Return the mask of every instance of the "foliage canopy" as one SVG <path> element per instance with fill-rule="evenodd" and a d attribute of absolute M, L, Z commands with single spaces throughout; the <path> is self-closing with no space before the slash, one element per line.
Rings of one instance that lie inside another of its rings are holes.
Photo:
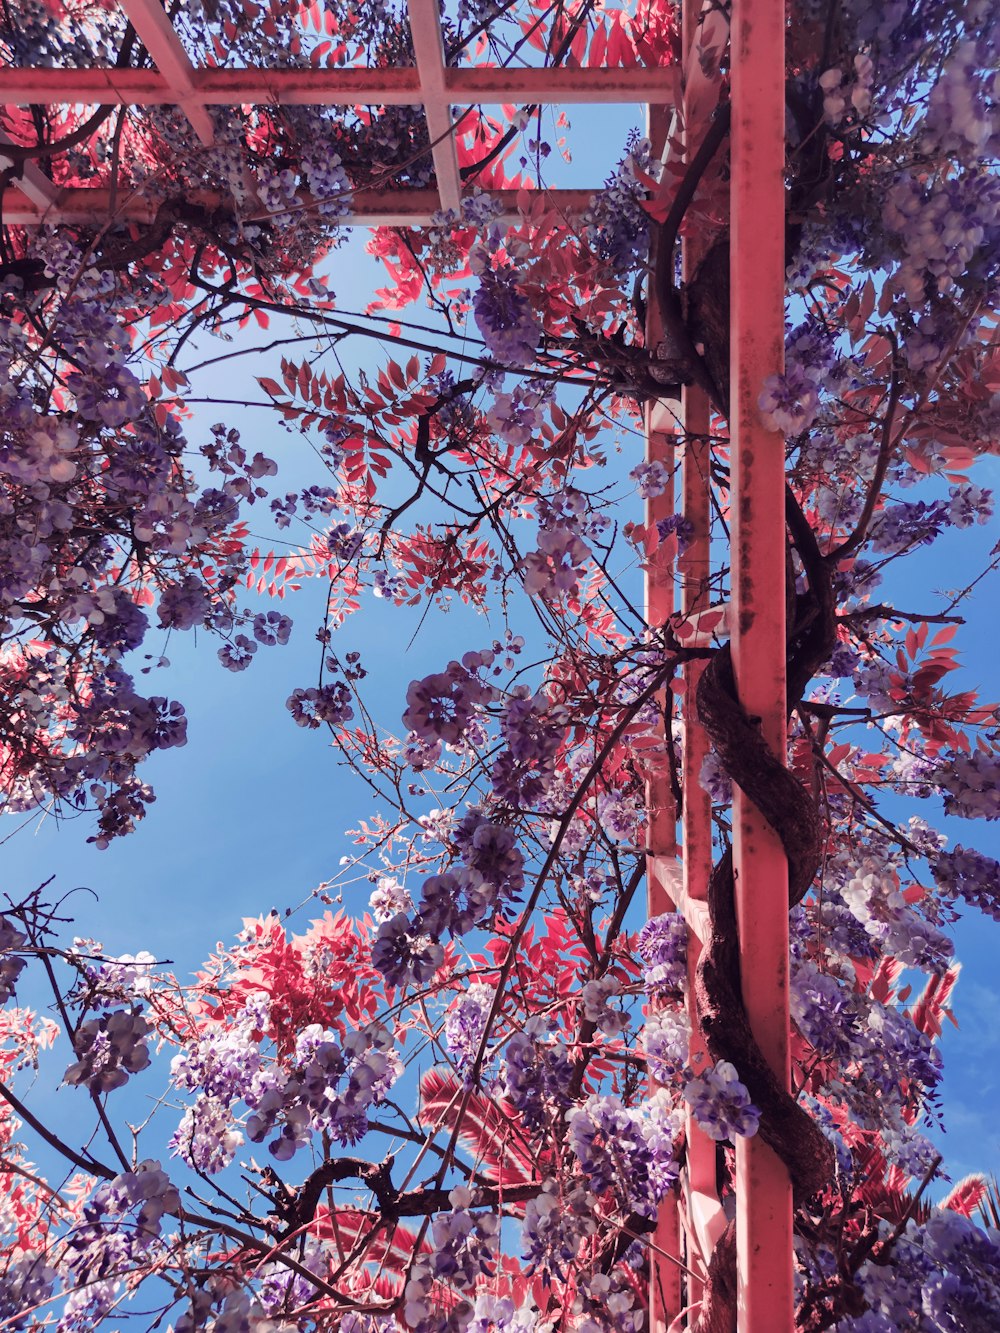
<path fill-rule="evenodd" d="M 734 1138 L 761 1133 L 790 1167 L 795 1194 L 799 1328 L 988 1330 L 1000 1304 L 1000 1238 L 973 1218 L 986 1183 L 971 1179 L 933 1210 L 919 1199 L 941 1164 L 924 1130 L 940 1116 L 938 1037 L 958 971 L 948 927 L 966 909 L 1000 920 L 1000 864 L 934 830 L 934 814 L 1000 818 L 997 705 L 953 684 L 962 601 L 911 588 L 905 610 L 892 604 L 907 558 L 945 533 L 988 522 L 994 503 L 971 469 L 999 440 L 997 7 L 956 1 L 792 3 L 787 27 L 787 369 L 760 388 L 761 411 L 787 436 L 788 772 L 769 760 L 735 696 L 729 652 L 728 44 L 725 6 L 708 9 L 694 53 L 683 52 L 671 5 L 463 1 L 440 19 L 448 66 L 685 68 L 702 93 L 661 151 L 634 134 L 608 184 L 574 215 L 543 187 L 548 144 L 540 106 L 479 110 L 455 120 L 463 204 L 421 228 L 376 227 L 369 242 L 387 277 L 364 319 L 337 312 L 337 244 L 359 191 L 419 192 L 433 183 L 432 146 L 418 106 L 236 105 L 210 108 L 212 146 L 175 106 L 6 107 L 1 183 L 8 206 L 34 170 L 61 187 L 91 186 L 107 214 L 4 229 L 0 265 L 0 800 L 5 810 L 91 811 L 98 845 L 130 834 L 152 800 L 143 762 L 187 742 L 184 707 L 138 682 L 140 649 L 158 631 L 207 630 L 229 672 L 290 638 L 296 585 L 313 578 L 329 588 L 316 678 L 287 699 L 292 721 L 326 734 L 373 791 L 372 813 L 354 834 L 373 892 L 363 911 L 256 917 L 189 982 L 142 955 L 111 958 L 92 940 L 67 940 L 55 890 L 13 893 L 1 919 L 0 1328 L 82 1330 L 128 1318 L 175 1329 L 440 1333 L 644 1328 L 655 1211 L 679 1184 L 689 1122 L 717 1141 L 720 1196 L 730 1201 Z M 387 0 L 340 7 L 275 0 L 187 0 L 170 17 L 197 65 L 303 70 L 413 66 L 411 25 Z M 732 960 L 731 798 L 735 781 L 780 833 L 790 859 L 794 1098 L 770 1077 L 748 1029 Z M 714 824 L 710 943 L 691 986 L 681 916 L 642 917 L 647 790 L 667 786 L 682 805 L 681 758 L 700 727 L 711 741 L 700 775 Z M 289 351 L 256 379 L 280 420 L 312 444 L 317 480 L 282 493 L 277 462 L 223 423 L 205 432 L 188 410 L 195 340 L 255 324 L 289 339 Z M 457 597 L 495 618 L 478 641 L 443 649 L 438 669 L 408 685 L 400 723 L 369 711 L 362 658 L 337 646 L 342 625 L 371 599 L 431 609 Z M 101 0 L 4 0 L 0 46 L 9 65 L 140 71 L 150 62 L 127 12 Z M 633 593 L 642 569 L 663 577 L 705 535 L 666 503 L 681 465 L 703 467 L 713 513 L 703 612 L 649 624 Z M 674 459 L 640 459 L 645 410 L 694 384 L 711 400 L 709 436 L 677 432 Z M 689 1322 L 703 1331 L 734 1326 L 730 1243 L 722 1241 Z M 27 1067 L 58 1068 L 84 1106 L 78 1138 L 55 1133 Z M 398 351 L 365 375 L 340 362 L 343 340 L 375 335 Z M 157 1112 L 133 1130 L 126 1087 L 156 1083 Z M 33 970 L 51 992 L 53 1019 L 16 1005 Z M 249 537 L 249 511 L 274 525 L 273 551 Z M 678 248 L 696 237 L 699 261 L 682 283 Z"/>

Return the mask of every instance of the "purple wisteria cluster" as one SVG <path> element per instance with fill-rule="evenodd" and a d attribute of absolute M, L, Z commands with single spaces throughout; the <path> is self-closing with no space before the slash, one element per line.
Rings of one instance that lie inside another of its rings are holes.
<path fill-rule="evenodd" d="M 684 917 L 679 912 L 668 912 L 652 918 L 641 928 L 637 937 L 636 946 L 643 965 L 643 984 L 648 994 L 655 999 L 676 999 L 686 990 L 687 972 L 687 927 Z"/>
<path fill-rule="evenodd" d="M 820 416 L 824 395 L 837 395 L 857 382 L 857 366 L 853 359 L 841 354 L 833 337 L 818 321 L 807 320 L 790 334 L 786 341 L 785 371 L 765 381 L 759 400 L 762 416 L 773 429 L 795 437 L 813 426 Z"/>
<path fill-rule="evenodd" d="M 382 1024 L 372 1024 L 361 1031 L 351 1032 L 341 1041 L 315 1024 L 299 1033 L 292 1072 L 286 1077 L 275 1080 L 259 1098 L 246 1122 L 246 1132 L 252 1142 L 262 1142 L 278 1128 L 278 1133 L 268 1144 L 269 1151 L 278 1161 L 286 1161 L 310 1142 L 314 1133 L 323 1133 L 342 1145 L 356 1143 L 368 1130 L 368 1109 L 385 1098 L 403 1068 L 395 1052 L 392 1034 Z"/>
<path fill-rule="evenodd" d="M 689 1064 L 691 1031 L 687 1016 L 683 1008 L 673 1006 L 654 1010 L 648 1016 L 643 1031 L 643 1043 L 650 1077 L 661 1086 L 676 1085 L 690 1073 Z"/>
<path fill-rule="evenodd" d="M 485 255 L 473 269 L 478 272 L 479 280 L 473 303 L 475 321 L 490 354 L 501 366 L 524 367 L 533 362 L 542 330 L 531 304 L 519 287 L 517 271 L 513 267 L 491 268 Z"/>
<path fill-rule="evenodd" d="M 457 998 L 449 1008 L 445 1018 L 444 1031 L 449 1052 L 459 1072 L 467 1070 L 477 1059 L 496 994 L 495 988 L 483 983 L 473 983 L 464 994 Z"/>
<path fill-rule="evenodd" d="M 415 1333 L 452 1333 L 466 1328 L 474 1315 L 470 1299 L 461 1299 L 443 1308 L 439 1296 L 435 1295 L 434 1281 L 446 1284 L 453 1292 L 472 1294 L 478 1278 L 494 1273 L 499 1247 L 500 1218 L 491 1211 L 472 1211 L 473 1191 L 464 1186 L 457 1186 L 449 1194 L 451 1212 L 439 1214 L 434 1220 L 431 1230 L 432 1251 L 428 1261 L 417 1262 L 405 1290 L 404 1318 Z"/>
<path fill-rule="evenodd" d="M 461 742 L 470 724 L 478 712 L 498 697 L 495 688 L 482 682 L 477 675 L 485 664 L 482 653 L 468 653 L 461 663 L 453 661 L 442 671 L 412 682 L 407 689 L 407 708 L 403 716 L 404 726 L 422 740 L 455 745 Z"/>
<path fill-rule="evenodd" d="M 608 1274 L 597 1272 L 581 1274 L 573 1309 L 579 1320 L 575 1326 L 577 1333 L 605 1333 L 610 1328 L 623 1333 L 642 1333 L 647 1321 L 645 1309 L 634 1287 L 619 1273 Z"/>
<path fill-rule="evenodd" d="M 863 865 L 840 888 L 841 899 L 852 913 L 884 951 L 906 965 L 942 975 L 953 962 L 954 942 L 934 925 L 908 906 L 891 876 L 885 875 L 881 866 Z"/>
<path fill-rule="evenodd" d="M 58 1271 L 48 1263 L 43 1255 L 32 1250 L 27 1250 L 6 1263 L 0 1278 L 0 1321 L 15 1333 L 19 1333 L 34 1321 L 35 1311 L 51 1298 L 58 1279 Z"/>
<path fill-rule="evenodd" d="M 0 1004 L 4 1004 L 14 996 L 16 982 L 26 964 L 26 959 L 15 953 L 27 943 L 27 935 L 16 927 L 8 917 L 0 915 Z"/>
<path fill-rule="evenodd" d="M 1000 862 L 971 848 L 967 849 L 959 845 L 950 851 L 941 851 L 932 859 L 931 866 L 938 888 L 950 903 L 960 898 L 995 919 L 1000 921 Z"/>
<path fill-rule="evenodd" d="M 587 980 L 583 985 L 580 996 L 585 1019 L 607 1036 L 616 1036 L 627 1028 L 632 1020 L 630 1014 L 612 1002 L 622 994 L 621 982 L 613 974 Z"/>
<path fill-rule="evenodd" d="M 708 1067 L 689 1081 L 684 1088 L 684 1096 L 691 1108 L 691 1113 L 704 1133 L 717 1141 L 733 1139 L 737 1136 L 750 1137 L 757 1133 L 760 1121 L 760 1109 L 752 1103 L 749 1092 L 739 1078 L 736 1068 L 729 1062 L 720 1059 L 713 1067 Z"/>
<path fill-rule="evenodd" d="M 145 1041 L 152 1029 L 144 1017 L 135 1010 L 117 1010 L 81 1024 L 73 1036 L 73 1044 L 78 1059 L 67 1068 L 63 1078 L 66 1083 L 76 1085 L 82 1084 L 99 1093 L 106 1093 L 124 1086 L 130 1076 L 147 1068 L 150 1063 L 149 1049 Z"/>
<path fill-rule="evenodd" d="M 344 681 L 333 681 L 322 685 L 294 689 L 286 702 L 286 706 L 298 726 L 315 729 L 323 725 L 338 728 L 351 721 L 354 715 L 352 693 Z"/>
<path fill-rule="evenodd" d="M 555 775 L 557 754 L 565 736 L 568 714 L 564 707 L 554 703 L 543 691 L 532 694 L 527 687 L 518 687 L 508 699 L 501 712 L 500 729 L 505 745 L 491 767 L 490 776 L 495 794 L 515 810 L 524 810 L 536 807 L 549 790 Z"/>
<path fill-rule="evenodd" d="M 525 556 L 523 563 L 523 587 L 530 596 L 540 596 L 543 600 L 556 601 L 565 596 L 575 596 L 578 592 L 591 551 L 580 535 L 576 524 L 566 520 L 545 524 L 538 533 L 536 549 Z"/>
<path fill-rule="evenodd" d="M 569 1088 L 573 1065 L 557 1028 L 539 1016 L 530 1018 L 522 1031 L 514 1032 L 506 1043 L 503 1085 L 507 1098 L 519 1113 L 522 1121 L 529 1131 L 537 1131 L 551 1125 L 570 1105 Z"/>
<path fill-rule="evenodd" d="M 638 176 L 658 177 L 662 165 L 652 155 L 650 142 L 635 130 L 629 133 L 625 153 L 600 192 L 594 195 L 582 219 L 585 238 L 599 259 L 607 263 L 617 276 L 634 271 L 646 262 L 649 244 L 649 218 L 642 205 L 647 196 L 647 186 Z"/>
<path fill-rule="evenodd" d="M 900 1167 L 918 1167 L 927 1151 L 913 1121 L 914 1106 L 931 1116 L 942 1073 L 940 1054 L 931 1036 L 895 1003 L 881 1001 L 856 985 L 855 960 L 877 959 L 885 949 L 897 950 L 908 966 L 941 977 L 952 963 L 952 943 L 930 919 L 939 909 L 932 895 L 920 899 L 926 918 L 897 890 L 895 877 L 902 861 L 898 849 L 888 848 L 876 869 L 856 865 L 851 854 L 842 851 L 830 859 L 822 902 L 808 901 L 792 913 L 791 1011 L 794 1023 L 819 1057 L 851 1070 L 851 1079 L 840 1080 L 833 1100 L 847 1106 L 854 1124 L 882 1135 L 885 1150 Z"/>
<path fill-rule="evenodd" d="M 588 1191 L 598 1197 L 612 1191 L 625 1212 L 637 1212 L 647 1217 L 655 1216 L 656 1206 L 676 1181 L 679 1169 L 676 1153 L 676 1144 L 682 1121 L 664 1093 L 658 1093 L 642 1107 L 627 1107 L 615 1096 L 593 1096 L 567 1111 L 568 1143 L 579 1165 Z"/>
<path fill-rule="evenodd" d="M 430 980 L 443 960 L 442 937 L 457 938 L 488 921 L 496 910 L 504 913 L 517 900 L 524 883 L 524 861 L 510 828 L 493 823 L 474 807 L 454 831 L 453 842 L 462 863 L 453 869 L 429 876 L 423 881 L 420 900 L 412 920 L 403 910 L 381 923 L 372 951 L 372 960 L 391 986 L 398 987 L 413 981 L 420 983 Z"/>
<path fill-rule="evenodd" d="M 188 1041 L 171 1061 L 171 1078 L 176 1089 L 196 1092 L 196 1100 L 186 1109 L 171 1142 L 171 1150 L 200 1171 L 212 1175 L 230 1164 L 244 1137 L 235 1126 L 238 1102 L 253 1108 L 282 1081 L 279 1072 L 264 1059 L 258 1035 L 267 1022 L 267 1002 L 263 994 L 251 997 L 243 1009 L 223 1028 L 202 1032 L 196 1041 Z"/>
<path fill-rule="evenodd" d="M 841 1320 L 835 1327 L 837 1333 L 895 1333 L 904 1329 L 926 1329 L 930 1333 L 987 1333 L 994 1327 L 1000 1295 L 1000 1232 L 982 1227 L 958 1212 L 942 1208 L 933 1210 L 925 1222 L 910 1221 L 895 1245 L 891 1264 L 868 1259 L 858 1272 L 858 1282 L 871 1309 L 859 1319 Z"/>
<path fill-rule="evenodd" d="M 976 749 L 970 753 L 952 753 L 937 769 L 934 775 L 943 796 L 945 812 L 967 818 L 1000 819 L 1000 754 L 995 750 Z"/>
<path fill-rule="evenodd" d="M 219 483 L 199 488 L 183 460 L 188 445 L 174 416 L 158 416 L 133 368 L 126 296 L 78 254 L 49 255 L 42 237 L 42 259 L 58 267 L 75 262 L 72 294 L 55 299 L 47 313 L 50 343 L 72 368 L 65 378 L 66 407 L 58 411 L 48 403 L 46 357 L 36 352 L 22 325 L 0 317 L 0 374 L 5 432 L 0 449 L 0 658 L 9 697 L 5 730 L 5 807 L 24 810 L 54 798 L 58 807 L 94 805 L 99 812 L 97 845 L 130 831 L 153 796 L 135 770 L 152 751 L 184 745 L 187 723 L 180 703 L 140 694 L 122 660 L 141 646 L 152 628 L 146 606 L 155 605 L 158 627 L 166 631 L 205 627 L 227 640 L 220 657 L 235 670 L 246 665 L 259 643 L 286 641 L 287 617 L 272 622 L 234 609 L 234 589 L 246 573 L 240 543 L 223 541 L 242 509 L 266 494 L 258 481 L 277 469 L 261 452 L 249 459 L 236 432 L 218 425 L 201 453 Z M 238 631 L 252 622 L 254 639 Z"/>
<path fill-rule="evenodd" d="M 60 1333 L 82 1333 L 98 1325 L 116 1303 L 130 1275 L 144 1265 L 155 1262 L 164 1248 L 161 1238 L 162 1218 L 176 1214 L 180 1206 L 179 1193 L 157 1161 L 145 1160 L 98 1187 L 85 1206 L 82 1222 L 69 1233 L 58 1256 L 68 1294 L 59 1326 Z"/>

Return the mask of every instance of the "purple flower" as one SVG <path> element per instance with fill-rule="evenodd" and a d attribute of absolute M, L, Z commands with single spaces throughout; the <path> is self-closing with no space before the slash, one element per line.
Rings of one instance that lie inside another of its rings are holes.
<path fill-rule="evenodd" d="M 650 1076 L 659 1084 L 668 1084 L 686 1069 L 690 1050 L 690 1027 L 684 1010 L 678 1007 L 659 1010 L 649 1015 L 643 1034 L 643 1041 L 647 1057 L 647 1065 Z"/>
<path fill-rule="evenodd" d="M 967 818 L 979 818 L 992 821 L 1000 818 L 1000 755 L 977 750 L 970 754 L 952 753 L 934 775 L 941 789 L 946 813 Z"/>
<path fill-rule="evenodd" d="M 384 876 L 379 878 L 377 887 L 369 899 L 369 907 L 377 923 L 381 923 L 390 920 L 399 913 L 411 910 L 413 905 L 411 895 L 394 877 Z"/>
<path fill-rule="evenodd" d="M 292 625 L 291 618 L 281 613 L 273 611 L 266 613 L 259 613 L 255 616 L 253 624 L 253 631 L 255 639 L 266 646 L 283 645 L 288 642 Z"/>
<path fill-rule="evenodd" d="M 514 759 L 541 767 L 549 766 L 554 760 L 568 723 L 567 709 L 559 705 L 553 705 L 544 693 L 517 694 L 508 701 L 501 714 L 500 729 Z"/>
<path fill-rule="evenodd" d="M 129 1076 L 148 1067 L 150 1062 L 149 1052 L 144 1039 L 152 1030 L 140 1014 L 127 1011 L 117 1011 L 82 1024 L 74 1038 L 74 1046 L 78 1059 L 64 1073 L 64 1081 L 71 1085 L 85 1084 L 98 1093 L 109 1092 L 125 1085 Z"/>
<path fill-rule="evenodd" d="M 37 1311 L 51 1296 L 58 1276 L 57 1271 L 46 1264 L 42 1256 L 27 1249 L 17 1257 L 6 1260 L 0 1282 L 0 1323 L 17 1333 L 30 1324 L 37 1327 Z"/>
<path fill-rule="evenodd" d="M 484 686 L 460 663 L 451 661 L 444 672 L 432 674 L 422 679 L 411 682 L 407 690 L 407 708 L 403 716 L 403 725 L 422 739 L 453 744 L 460 742 L 476 708 L 488 701 L 495 692 L 491 687 Z"/>
<path fill-rule="evenodd" d="M 790 435 L 799 434 L 813 424 L 819 409 L 819 394 L 816 386 L 799 367 L 791 367 L 787 373 L 772 376 L 766 381 L 759 397 L 759 408 L 764 422 L 772 429 Z"/>
<path fill-rule="evenodd" d="M 523 561 L 523 584 L 526 593 L 550 600 L 565 594 L 572 596 L 577 594 L 586 563 L 592 553 L 571 525 L 554 524 L 544 527 L 539 533 L 537 550 L 526 555 Z"/>
<path fill-rule="evenodd" d="M 656 1206 L 677 1179 L 678 1167 L 673 1148 L 673 1127 L 661 1101 L 654 1101 L 641 1108 L 627 1108 L 617 1096 L 595 1096 L 567 1112 L 568 1143 L 579 1163 L 590 1192 L 598 1196 L 614 1189 L 625 1206 L 649 1217 L 655 1215 Z"/>
<path fill-rule="evenodd" d="M 218 652 L 219 659 L 226 669 L 236 672 L 245 670 L 251 663 L 253 656 L 257 650 L 257 645 L 244 635 L 238 634 L 232 642 L 224 645 Z"/>
<path fill-rule="evenodd" d="M 381 925 L 372 948 L 372 963 L 383 975 L 388 986 L 400 987 L 412 980 L 419 982 L 430 980 L 443 960 L 445 952 L 438 942 L 418 932 L 405 914 L 401 912 Z"/>
<path fill-rule="evenodd" d="M 94 640 L 100 647 L 116 650 L 128 650 L 138 647 L 142 642 L 149 624 L 146 615 L 125 591 L 102 589 L 97 596 L 98 604 L 88 618 L 92 627 Z"/>
<path fill-rule="evenodd" d="M 469 1291 L 480 1276 L 493 1270 L 498 1249 L 500 1217 L 492 1212 L 470 1212 L 467 1207 L 473 1192 L 460 1185 L 450 1192 L 449 1198 L 454 1211 L 436 1216 L 432 1229 L 433 1252 L 430 1261 L 431 1270 L 438 1279 L 448 1282 L 462 1291 Z"/>
<path fill-rule="evenodd" d="M 185 630 L 202 623 L 210 611 L 211 605 L 207 587 L 193 574 L 187 574 L 178 582 L 166 585 L 161 591 L 159 604 L 157 609 L 161 628 L 173 628 Z"/>
<path fill-rule="evenodd" d="M 473 983 L 465 994 L 456 999 L 449 1009 L 445 1019 L 445 1034 L 449 1050 L 458 1068 L 462 1070 L 470 1066 L 478 1055 L 488 1018 L 495 996 L 495 988 L 481 983 Z"/>
<path fill-rule="evenodd" d="M 117 1217 L 134 1212 L 139 1230 L 149 1238 L 159 1235 L 163 1216 L 174 1212 L 179 1206 L 179 1193 L 157 1160 L 146 1159 L 138 1164 L 134 1171 L 125 1172 L 99 1187 L 88 1206 L 88 1212 Z"/>
<path fill-rule="evenodd" d="M 635 845 L 641 845 L 641 833 L 646 817 L 646 813 L 638 795 L 615 791 L 602 793 L 597 797 L 596 810 L 598 823 L 604 832 L 614 841 Z"/>
<path fill-rule="evenodd" d="M 732 781 L 724 770 L 717 752 L 710 748 L 705 754 L 699 774 L 699 785 L 709 794 L 713 804 L 722 805 L 729 804 L 733 798 Z"/>
<path fill-rule="evenodd" d="M 749 1092 L 739 1079 L 737 1069 L 728 1061 L 718 1061 L 715 1065 L 689 1081 L 684 1090 L 684 1095 L 700 1128 L 710 1137 L 718 1141 L 731 1139 L 735 1136 L 751 1137 L 759 1130 L 760 1110 L 751 1103 Z"/>
<path fill-rule="evenodd" d="M 516 901 L 524 886 L 524 858 L 517 846 L 514 832 L 507 827 L 490 822 L 474 809 L 461 822 L 454 834 L 454 841 L 464 864 L 483 882 L 492 886 L 491 902 L 495 896 L 505 902 Z"/>
<path fill-rule="evenodd" d="M 637 949 L 643 961 L 644 984 L 648 993 L 655 998 L 667 998 L 683 992 L 686 982 L 687 924 L 679 912 L 669 912 L 650 919 L 640 930 L 637 940 Z"/>
<path fill-rule="evenodd" d="M 549 1040 L 546 1027 L 540 1018 L 529 1019 L 524 1032 L 515 1032 L 507 1043 L 505 1051 L 505 1088 L 509 1100 L 520 1112 L 526 1128 L 536 1130 L 548 1123 L 556 1112 L 563 1110 L 570 1104 L 568 1091 L 574 1067 L 564 1047 L 557 1041 Z"/>
<path fill-rule="evenodd" d="M 13 996 L 16 981 L 26 964 L 26 959 L 13 955 L 12 950 L 21 948 L 27 941 L 27 935 L 15 928 L 7 917 L 0 915 L 0 1004 L 4 1003 Z"/>
<path fill-rule="evenodd" d="M 582 221 L 587 242 L 599 257 L 610 265 L 616 274 L 623 275 L 646 263 L 649 244 L 649 221 L 642 205 L 647 196 L 647 187 L 639 178 L 637 173 L 658 174 L 661 164 L 652 157 L 649 140 L 632 130 L 626 145 L 627 151 L 605 183 L 603 189 L 592 197 Z"/>
<path fill-rule="evenodd" d="M 487 269 L 480 274 L 479 285 L 473 304 L 474 317 L 491 356 L 504 365 L 523 367 L 532 363 L 542 330 L 526 298 L 518 288 L 516 271 L 510 267 L 497 271 Z"/>
<path fill-rule="evenodd" d="M 662 495 L 667 489 L 671 481 L 671 473 L 662 462 L 655 460 L 640 463 L 630 471 L 629 477 L 636 482 L 637 489 L 641 498 L 650 499 Z"/>
<path fill-rule="evenodd" d="M 681 514 L 675 513 L 657 521 L 656 526 L 660 540 L 664 541 L 671 533 L 676 533 L 678 553 L 683 554 L 694 537 L 694 527 L 691 521 Z"/>
<path fill-rule="evenodd" d="M 420 933 L 438 939 L 446 933 L 458 937 L 482 922 L 496 895 L 495 887 L 466 869 L 456 872 L 449 872 L 429 877 L 424 881 L 422 897 L 415 924 Z"/>
<path fill-rule="evenodd" d="M 440 759 L 442 751 L 442 741 L 435 739 L 426 739 L 419 736 L 415 733 L 410 733 L 407 737 L 403 750 L 403 758 L 406 764 L 416 772 L 421 772 L 436 765 Z"/>
<path fill-rule="evenodd" d="M 331 726 L 341 726 L 354 717 L 349 687 L 341 681 L 317 687 L 295 690 L 285 703 L 297 725 L 314 729 L 325 723 Z"/>
<path fill-rule="evenodd" d="M 939 888 L 949 901 L 954 901 L 958 896 L 1000 922 L 1000 862 L 973 849 L 957 845 L 952 852 L 943 851 L 932 860 L 931 868 Z"/>
<path fill-rule="evenodd" d="M 846 1060 L 854 1058 L 864 1049 L 863 1014 L 858 998 L 831 974 L 820 972 L 811 962 L 804 962 L 791 971 L 791 1015 L 800 1031 L 818 1054 L 824 1057 Z"/>
<path fill-rule="evenodd" d="M 606 976 L 587 981 L 582 988 L 581 997 L 585 1018 L 606 1034 L 612 1036 L 619 1034 L 628 1026 L 631 1020 L 628 1014 L 609 1001 L 619 995 L 621 991 L 620 982 L 614 977 Z"/>

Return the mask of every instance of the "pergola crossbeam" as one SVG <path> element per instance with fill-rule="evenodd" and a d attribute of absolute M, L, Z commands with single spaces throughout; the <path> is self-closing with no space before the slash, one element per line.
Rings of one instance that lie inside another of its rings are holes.
<path fill-rule="evenodd" d="M 99 68 L 79 69 L 5 67 L 0 72 L 0 98 L 6 105 L 183 105 L 186 113 L 213 105 L 296 105 L 339 106 L 419 105 L 425 100 L 419 70 L 410 67 L 317 69 L 199 68 L 189 65 L 177 83 L 161 69 L 150 70 Z M 676 69 L 522 68 L 476 68 L 443 69 L 440 95 L 460 108 L 481 103 L 521 101 L 535 104 L 648 103 L 673 106 L 677 93 Z"/>
<path fill-rule="evenodd" d="M 439 194 L 442 208 L 458 211 L 461 199 L 461 182 L 455 140 L 455 127 L 450 99 L 445 82 L 444 51 L 437 0 L 407 0 L 411 32 L 421 89 L 421 98 L 424 108 Z"/>
<path fill-rule="evenodd" d="M 44 211 L 54 206 L 60 193 L 59 188 L 49 179 L 35 162 L 29 159 L 21 164 L 20 173 L 16 186 L 31 208 Z M 14 165 L 15 159 L 3 152 L 4 145 L 13 145 L 8 137 L 0 133 L 0 170 Z"/>
<path fill-rule="evenodd" d="M 16 182 L 20 190 L 4 201 L 4 222 L 9 225 L 36 226 L 44 222 L 84 225 L 107 219 L 111 204 L 111 192 L 102 186 L 60 189 L 42 177 L 52 191 L 51 197 L 31 197 L 23 181 Z M 432 188 L 401 191 L 358 190 L 349 197 L 350 211 L 342 220 L 343 225 L 380 226 L 426 226 L 440 207 L 438 192 Z M 156 215 L 159 204 L 136 192 L 131 196 L 119 196 L 114 204 L 114 216 L 120 220 L 150 223 Z M 586 190 L 552 190 L 545 193 L 553 209 L 568 216 L 579 215 L 591 203 L 592 193 Z M 513 221 L 517 220 L 517 190 L 490 191 L 502 204 L 501 219 Z M 211 212 L 225 204 L 222 196 L 208 192 L 200 192 L 187 198 Z M 263 209 L 256 215 L 250 210 L 241 216 L 243 221 L 267 221 L 270 215 Z M 314 202 L 307 195 L 298 200 L 299 207 L 310 208 Z"/>
<path fill-rule="evenodd" d="M 195 88 L 195 68 L 186 53 L 166 13 L 157 0 L 121 0 L 122 8 L 149 54 L 173 91 L 172 101 L 185 113 L 202 143 L 209 147 L 216 140 L 211 116 L 203 105 L 190 101 Z"/>

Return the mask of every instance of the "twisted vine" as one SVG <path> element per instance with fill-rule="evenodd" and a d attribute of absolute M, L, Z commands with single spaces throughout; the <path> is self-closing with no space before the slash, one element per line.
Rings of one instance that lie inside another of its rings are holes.
<path fill-rule="evenodd" d="M 759 1132 L 788 1169 L 796 1208 L 830 1182 L 834 1173 L 834 1149 L 806 1111 L 795 1101 L 772 1070 L 753 1036 L 742 995 L 732 850 L 728 849 L 713 869 L 708 888 L 710 935 L 698 966 L 695 993 L 701 1031 L 712 1059 L 732 1062 L 761 1114 Z M 822 838 L 817 806 L 807 787 L 784 766 L 766 744 L 757 722 L 738 701 L 730 648 L 727 644 L 712 658 L 701 677 L 697 695 L 698 718 L 714 745 L 724 770 L 761 813 L 780 840 L 788 862 L 789 908 L 806 896 L 820 863 Z M 828 563 L 820 554 L 811 529 L 790 490 L 786 492 L 786 516 L 793 543 L 808 578 L 808 590 L 791 600 L 786 658 L 789 712 L 818 666 L 828 657 L 836 642 L 835 606 Z M 714 1249 L 696 1333 L 729 1333 L 736 1328 L 736 1235 L 733 1221 Z M 789 589 L 794 586 L 794 569 L 788 560 Z"/>

